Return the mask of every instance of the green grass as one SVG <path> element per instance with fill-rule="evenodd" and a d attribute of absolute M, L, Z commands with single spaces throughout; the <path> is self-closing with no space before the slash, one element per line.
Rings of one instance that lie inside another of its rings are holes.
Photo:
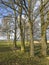
<path fill-rule="evenodd" d="M 27 65 L 28 62 L 32 63 L 32 61 L 37 62 L 38 65 L 38 61 L 39 63 L 41 62 L 42 64 L 39 65 L 42 65 L 43 64 L 43 65 L 46 65 L 47 64 L 47 65 L 49 65 L 49 60 L 47 58 L 41 58 L 41 59 L 40 58 L 37 58 L 37 59 L 35 58 L 35 60 L 33 58 L 31 62 L 29 56 L 28 52 L 27 52 L 23 54 L 21 53 L 20 49 L 19 51 L 15 51 L 13 49 L 14 46 L 13 46 L 13 42 L 10 41 L 8 42 L 8 41 L 0 41 L 0 65 L 12 65 L 11 63 L 14 63 L 14 65 L 15 65 L 15 63 L 20 63 L 18 65 Z M 40 46 L 39 45 L 35 45 L 35 51 L 37 55 L 40 51 L 37 51 L 37 50 L 40 50 Z M 26 48 L 27 48 L 27 51 L 28 51 L 29 48 L 29 43 L 26 42 Z M 21 45 L 20 41 L 17 41 L 17 45 L 19 48 Z M 27 61 L 27 59 L 29 60 Z M 46 64 L 44 64 L 46 62 Z M 7 64 L 10 63 L 10 64 Z M 33 64 L 30 64 L 33 65 Z M 37 60 L 37 59 L 39 59 Z M 39 61 L 39 60 L 41 60 Z M 24 61 L 22 62 L 22 61 Z M 29 65 L 29 64 L 28 64 Z M 34 65 L 35 65 L 35 64 Z"/>

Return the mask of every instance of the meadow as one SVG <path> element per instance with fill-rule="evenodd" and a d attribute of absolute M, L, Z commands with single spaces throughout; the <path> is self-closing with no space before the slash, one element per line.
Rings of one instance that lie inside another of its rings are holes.
<path fill-rule="evenodd" d="M 49 55 L 47 55 L 46 59 L 45 57 L 41 57 L 40 52 L 40 48 L 41 50 L 40 44 L 35 44 L 34 48 L 35 46 L 35 57 L 31 59 L 29 55 L 29 43 L 24 44 L 27 46 L 25 47 L 26 49 L 25 53 L 21 53 L 20 49 L 20 45 L 21 45 L 20 41 L 17 42 L 17 45 L 18 49 L 16 50 L 15 51 L 13 41 L 0 41 L 0 65 L 49 65 L 49 61 L 48 57 Z"/>

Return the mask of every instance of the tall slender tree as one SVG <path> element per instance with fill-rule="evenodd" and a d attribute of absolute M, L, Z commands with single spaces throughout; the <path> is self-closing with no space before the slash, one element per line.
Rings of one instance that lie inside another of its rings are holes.
<path fill-rule="evenodd" d="M 47 25 L 48 23 L 44 21 L 44 9 L 42 9 L 41 14 L 41 52 L 43 56 L 46 56 L 47 53 L 46 48 L 47 48 L 46 41 L 46 31 Z M 45 6 L 44 5 L 44 1 L 42 0 L 41 1 L 41 7 Z"/>
<path fill-rule="evenodd" d="M 21 42 L 21 51 L 24 52 L 25 48 L 24 40 L 23 35 L 24 37 L 23 33 L 23 29 L 22 25 L 23 27 L 22 22 L 22 7 L 23 1 L 20 1 L 21 7 L 19 7 L 19 13 L 20 11 L 19 17 L 19 21 L 20 25 L 18 26 L 20 26 L 20 30 Z"/>
<path fill-rule="evenodd" d="M 28 17 L 29 19 L 28 24 L 29 22 L 30 32 L 30 56 L 33 57 L 34 57 L 34 47 L 33 34 L 33 20 L 31 19 L 32 13 L 33 12 L 32 8 L 33 4 L 32 6 L 32 0 L 28 0 L 28 12 L 29 16 Z"/>

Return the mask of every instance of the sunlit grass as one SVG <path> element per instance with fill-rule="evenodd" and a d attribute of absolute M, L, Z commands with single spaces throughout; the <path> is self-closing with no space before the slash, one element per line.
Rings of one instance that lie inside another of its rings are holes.
<path fill-rule="evenodd" d="M 22 58 L 23 62 L 27 62 L 24 60 L 25 58 L 25 57 L 29 57 L 29 52 L 27 52 L 26 51 L 23 55 L 20 50 L 19 50 L 16 51 L 11 48 L 15 46 L 13 46 L 14 44 L 14 42 L 12 41 L 0 41 L 0 62 L 3 62 L 3 64 L 6 62 L 11 62 L 9 61 L 14 62 L 12 61 L 16 62 L 17 58 L 17 55 L 19 59 L 20 58 L 24 57 L 24 58 L 23 60 Z M 38 50 L 40 49 L 40 45 L 39 44 L 37 45 L 36 43 L 35 48 L 36 55 L 38 52 L 39 54 Z M 42 58 L 42 61 L 40 62 L 45 63 L 46 60 L 47 64 L 48 65 L 49 65 L 49 59 L 45 58 L 46 59 Z M 26 45 L 27 51 L 28 51 L 29 47 L 29 42 L 25 42 L 25 47 Z M 17 41 L 17 46 L 20 47 L 21 46 L 21 42 L 19 41 Z M 18 62 L 20 62 L 19 60 Z"/>

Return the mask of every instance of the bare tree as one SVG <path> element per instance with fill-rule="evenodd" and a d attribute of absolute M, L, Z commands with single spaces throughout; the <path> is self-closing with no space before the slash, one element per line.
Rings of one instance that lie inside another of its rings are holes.
<path fill-rule="evenodd" d="M 42 9 L 41 14 L 41 45 L 42 49 L 41 47 L 41 52 L 43 56 L 46 56 L 47 53 L 46 48 L 47 48 L 46 41 L 46 29 L 48 25 L 47 25 L 49 22 L 45 22 L 44 19 L 44 9 Z M 43 0 L 41 0 L 41 6 L 42 8 L 44 3 Z"/>

